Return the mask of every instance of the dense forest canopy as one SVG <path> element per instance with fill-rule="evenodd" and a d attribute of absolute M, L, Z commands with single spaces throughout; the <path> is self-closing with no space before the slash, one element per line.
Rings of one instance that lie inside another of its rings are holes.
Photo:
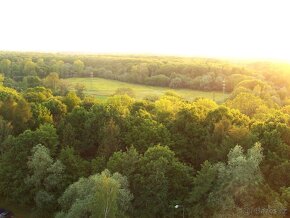
<path fill-rule="evenodd" d="M 223 60 L 203 58 L 148 56 L 126 55 L 128 56 L 116 55 L 94 55 L 34 53 L 0 52 L 0 71 L 14 80 L 19 81 L 28 76 L 36 76 L 43 78 L 52 72 L 58 73 L 60 78 L 77 77 L 88 77 L 95 76 L 129 82 L 176 88 L 186 88 L 202 90 L 223 90 L 223 80 L 226 84 L 226 91 L 231 92 L 237 83 L 244 80 L 251 79 L 265 80 L 271 85 L 281 89 L 285 88 L 289 90 L 289 80 L 290 64 L 284 63 L 258 62 L 252 62 Z"/>
<path fill-rule="evenodd" d="M 183 217 L 231 217 L 235 216 L 244 217 L 257 215 L 280 216 L 289 215 L 290 201 L 290 65 L 265 62 L 243 62 L 198 58 L 138 56 L 59 54 L 0 52 L 0 198 L 17 205 L 23 205 L 31 208 L 31 217 Z M 118 89 L 113 96 L 101 101 L 85 94 L 85 87 L 79 84 L 72 89 L 65 79 L 69 77 L 101 77 L 135 83 L 212 91 L 216 90 L 230 93 L 229 98 L 219 103 L 203 98 L 197 98 L 193 101 L 187 101 L 172 91 L 162 96 L 136 100 L 131 89 Z"/>

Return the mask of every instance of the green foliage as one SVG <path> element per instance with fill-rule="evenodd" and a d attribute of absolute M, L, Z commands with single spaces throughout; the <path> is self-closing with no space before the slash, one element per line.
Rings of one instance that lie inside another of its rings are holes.
<path fill-rule="evenodd" d="M 122 116 L 125 117 L 130 113 L 129 109 L 131 105 L 132 105 L 134 101 L 135 100 L 130 97 L 125 95 L 121 96 L 113 96 L 109 98 L 108 99 L 106 103 L 107 103 L 108 107 L 112 109 Z"/>
<path fill-rule="evenodd" d="M 185 102 L 181 100 L 179 96 L 172 95 L 172 93 L 169 93 L 169 95 L 165 95 L 160 98 L 159 100 L 155 101 L 155 110 L 157 115 L 158 121 L 166 123 L 174 118 L 176 114 L 180 109 L 184 107 L 185 103 Z"/>
<path fill-rule="evenodd" d="M 27 177 L 25 180 L 25 184 L 30 188 L 30 194 L 33 198 L 35 202 L 35 207 L 36 213 L 43 217 L 43 216 L 47 215 L 56 211 L 58 206 L 57 203 L 57 199 L 60 195 L 62 191 L 65 187 L 65 182 L 64 184 L 65 176 L 64 178 L 65 167 L 59 160 L 55 161 L 53 159 L 50 155 L 49 149 L 42 145 L 35 145 L 32 150 L 32 156 L 27 163 L 29 172 Z"/>
<path fill-rule="evenodd" d="M 37 86 L 39 87 L 29 88 L 25 91 L 23 95 L 24 97 L 28 102 L 41 103 L 52 97 L 52 93 L 51 90 L 43 87 L 41 87 Z"/>
<path fill-rule="evenodd" d="M 52 124 L 53 124 L 53 120 L 52 116 L 50 112 L 46 107 L 41 104 L 33 104 L 31 105 L 32 117 L 30 126 L 34 129 L 38 128 L 39 126 L 47 123 Z"/>
<path fill-rule="evenodd" d="M 80 60 L 75 60 L 73 64 L 73 68 L 76 73 L 81 74 L 83 72 L 84 68 L 84 63 Z"/>
<path fill-rule="evenodd" d="M 62 100 L 63 102 L 67 107 L 68 112 L 70 112 L 77 106 L 81 103 L 81 99 L 77 96 L 75 92 L 69 92 Z"/>
<path fill-rule="evenodd" d="M 282 196 L 282 198 L 288 205 L 286 209 L 285 207 L 283 211 L 287 213 L 284 214 L 289 215 L 290 203 L 290 187 L 284 188 L 285 187 L 281 188 Z"/>
<path fill-rule="evenodd" d="M 223 61 L 212 59 L 168 57 L 54 54 L 20 53 L 0 52 L 0 71 L 5 76 L 0 78 L 0 200 L 4 199 L 14 205 L 24 205 L 32 210 L 36 217 L 53 217 L 57 211 L 57 217 L 181 217 L 183 210 L 185 217 L 244 217 L 245 209 L 254 210 L 258 208 L 284 210 L 289 209 L 290 163 L 290 82 L 288 73 L 290 65 Z M 228 97 L 224 105 L 218 105 L 215 100 L 221 103 Z M 224 89 L 231 94 L 220 92 Z M 100 98 L 89 97 L 86 93 Z M 188 90 L 195 89 L 209 92 Z M 149 95 L 154 96 L 140 100 Z M 144 86 L 149 83 L 155 86 Z"/>
<path fill-rule="evenodd" d="M 81 105 L 81 106 L 88 110 L 95 105 L 99 103 L 99 102 L 96 98 L 89 96 L 87 96 L 82 100 Z"/>
<path fill-rule="evenodd" d="M 121 174 L 126 176 L 129 180 L 129 181 L 133 181 L 134 176 L 137 171 L 140 160 L 140 156 L 141 157 L 137 151 L 134 147 L 130 147 L 126 152 L 115 152 L 110 158 L 107 164 L 107 168 L 112 172 L 120 172 Z"/>
<path fill-rule="evenodd" d="M 232 108 L 237 109 L 243 113 L 249 116 L 253 116 L 257 111 L 259 108 L 260 107 L 266 106 L 266 102 L 264 101 L 260 98 L 252 94 L 248 93 L 240 93 L 232 100 L 227 101 L 226 104 L 227 106 Z"/>
<path fill-rule="evenodd" d="M 102 136 L 99 149 L 99 153 L 103 156 L 107 157 L 111 156 L 114 152 L 119 150 L 120 148 L 120 129 L 118 125 L 117 126 L 115 122 L 111 119 L 107 122 L 106 122 L 104 126 L 101 130 Z"/>
<path fill-rule="evenodd" d="M 36 74 L 36 65 L 37 67 L 36 63 L 32 62 L 34 61 L 28 60 L 24 62 L 23 74 L 26 76 L 35 76 Z"/>
<path fill-rule="evenodd" d="M 157 146 L 148 149 L 140 160 L 140 161 L 139 176 L 135 178 L 133 193 L 135 197 L 134 206 L 138 217 L 152 217 L 165 216 L 171 208 L 170 207 L 180 202 L 184 202 L 187 196 L 191 182 L 192 170 L 180 162 L 174 157 L 174 153 L 167 147 Z"/>
<path fill-rule="evenodd" d="M 27 88 L 31 88 L 35 87 L 43 85 L 42 84 L 42 83 L 41 79 L 37 76 L 27 76 L 23 78 L 23 86 Z"/>
<path fill-rule="evenodd" d="M 41 79 L 47 76 L 52 72 L 57 73 L 61 78 L 74 77 L 91 77 L 91 76 L 117 80 L 142 84 L 151 84 L 159 86 L 168 86 L 176 88 L 188 88 L 213 91 L 216 90 L 222 91 L 223 88 L 222 83 L 226 80 L 226 91 L 231 91 L 241 82 L 246 81 L 242 86 L 248 89 L 255 89 L 256 84 L 260 86 L 263 94 L 271 90 L 262 82 L 268 81 L 276 87 L 288 89 L 289 84 L 289 80 L 287 76 L 287 70 L 289 70 L 289 65 L 263 62 L 258 63 L 238 62 L 240 63 L 222 60 L 203 58 L 189 58 L 153 56 L 127 56 L 105 55 L 85 55 L 45 54 L 4 52 L 0 54 L 0 71 L 5 75 L 20 81 L 25 76 L 39 76 Z M 279 101 L 287 100 L 281 95 Z M 52 88 L 54 92 L 57 91 Z"/>
<path fill-rule="evenodd" d="M 79 98 L 83 99 L 85 96 L 84 92 L 85 90 L 86 89 L 84 84 L 77 83 L 75 86 L 76 93 Z"/>
<path fill-rule="evenodd" d="M 60 101 L 59 99 L 55 98 L 50 98 L 45 102 L 43 104 L 44 106 L 49 109 L 49 110 L 53 117 L 53 120 L 57 123 L 63 118 L 67 111 L 67 106 Z"/>
<path fill-rule="evenodd" d="M 31 108 L 28 102 L 22 98 L 17 99 L 17 100 L 12 97 L 13 96 L 8 96 L 2 103 L 0 100 L 0 115 L 5 119 L 11 122 L 13 127 L 13 133 L 18 134 L 25 130 L 28 126 L 28 122 L 31 118 L 32 117 Z"/>
<path fill-rule="evenodd" d="M 4 101 L 8 99 L 10 97 L 14 99 L 18 99 L 20 98 L 20 94 L 15 90 L 7 87 L 0 86 L 0 101 Z"/>
<path fill-rule="evenodd" d="M 5 58 L 4 60 L 3 58 L 0 62 L 0 72 L 5 73 L 3 74 L 7 76 L 10 75 L 11 71 L 11 62 L 10 60 Z"/>
<path fill-rule="evenodd" d="M 10 123 L 5 120 L 0 116 L 0 147 L 1 145 L 5 140 L 12 132 L 12 128 L 11 123 Z M 0 154 L 1 152 L 1 146 L 0 148 Z"/>
<path fill-rule="evenodd" d="M 67 115 L 60 125 L 59 130 L 61 138 L 62 145 L 74 147 L 77 151 L 81 151 L 86 148 L 90 147 L 90 145 L 85 143 L 83 143 L 87 138 L 87 134 L 88 128 L 87 130 L 86 122 L 90 116 L 89 112 L 87 111 L 83 108 L 75 108 L 72 112 Z"/>
<path fill-rule="evenodd" d="M 213 165 L 209 162 L 207 161 L 203 163 L 203 164 L 200 171 L 198 171 L 193 181 L 193 190 L 192 190 L 188 199 L 187 198 L 189 206 L 190 204 L 189 214 L 193 216 L 199 217 L 203 217 L 212 216 L 212 211 L 208 209 L 210 208 L 205 207 L 206 202 L 207 204 L 207 199 L 209 195 L 210 195 L 216 184 L 216 182 L 218 175 L 218 165 Z"/>
<path fill-rule="evenodd" d="M 3 86 L 4 78 L 4 77 L 0 72 L 0 86 Z"/>
<path fill-rule="evenodd" d="M 46 77 L 44 81 L 44 85 L 49 88 L 54 92 L 56 92 L 57 89 L 60 83 L 59 75 L 57 73 L 53 72 L 51 73 Z"/>
<path fill-rule="evenodd" d="M 190 216 L 202 217 L 209 216 L 213 217 L 230 216 L 238 215 L 242 216 L 244 212 L 245 208 L 267 207 L 270 205 L 277 207 L 278 194 L 265 185 L 259 166 L 263 158 L 260 144 L 256 144 L 253 148 L 249 149 L 246 154 L 243 154 L 243 149 L 239 146 L 234 147 L 228 154 L 228 160 L 227 164 L 219 163 L 212 165 L 208 163 L 205 163 L 200 170 L 194 180 L 194 188 L 189 199 L 189 204 L 192 205 L 190 211 Z M 280 201 L 278 206 L 283 207 L 283 203 Z"/>
<path fill-rule="evenodd" d="M 58 137 L 55 129 L 51 126 L 46 124 L 42 126 L 38 129 L 34 131 L 28 130 L 16 137 L 8 137 L 3 144 L 2 151 L 0 158 L 0 174 L 1 178 L 0 185 L 0 195 L 11 201 L 19 203 L 27 203 L 31 201 L 31 196 L 24 194 L 29 191 L 29 188 L 22 183 L 27 176 L 28 169 L 26 164 L 30 155 L 30 150 L 36 145 L 41 144 L 46 147 L 50 149 L 51 153 L 54 154 L 56 150 L 56 146 L 58 143 Z"/>
<path fill-rule="evenodd" d="M 277 190 L 279 190 L 280 187 L 290 187 L 290 176 L 288 172 L 289 172 L 290 168 L 290 164 L 288 160 L 287 160 L 275 166 L 270 170 L 270 174 L 267 176 L 267 180 L 268 180 L 270 185 Z"/>
<path fill-rule="evenodd" d="M 169 79 L 166 75 L 161 74 L 159 75 L 152 76 L 146 79 L 146 84 L 156 86 L 169 86 L 170 81 L 170 77 Z"/>
<path fill-rule="evenodd" d="M 69 186 L 59 200 L 60 206 L 61 204 L 62 211 L 55 216 L 59 218 L 66 217 L 81 217 L 85 216 L 92 217 L 125 217 L 127 212 L 130 207 L 130 202 L 132 199 L 132 195 L 128 189 L 127 178 L 117 173 L 111 175 L 109 171 L 105 170 L 100 174 L 93 175 L 88 178 L 82 178 L 78 181 Z"/>
<path fill-rule="evenodd" d="M 168 213 L 172 206 L 178 203 L 183 202 L 187 195 L 191 181 L 192 170 L 180 162 L 174 157 L 174 153 L 168 147 L 157 146 L 147 149 L 144 155 L 139 155 L 137 151 L 132 147 L 125 152 L 117 152 L 108 160 L 108 168 L 114 172 L 120 172 L 128 177 L 130 184 L 131 191 L 132 191 L 135 198 L 133 202 L 134 214 L 135 217 L 154 217 L 163 216 Z"/>
<path fill-rule="evenodd" d="M 141 109 L 127 120 L 127 131 L 124 136 L 124 141 L 128 147 L 129 146 L 133 145 L 138 151 L 144 153 L 147 149 L 149 147 L 153 146 L 157 144 L 168 145 L 170 144 L 170 134 L 168 130 L 163 125 L 152 119 L 151 115 L 147 112 Z"/>
<path fill-rule="evenodd" d="M 136 97 L 135 96 L 134 90 L 131 88 L 118 88 L 113 95 L 127 95 L 132 98 Z"/>
<path fill-rule="evenodd" d="M 26 125 L 31 118 L 32 117 L 31 108 L 29 104 L 24 100 L 19 100 L 16 105 L 13 118 L 12 123 L 14 127 L 14 131 L 17 133 L 19 133 L 26 129 Z"/>
<path fill-rule="evenodd" d="M 95 158 L 91 160 L 91 170 L 93 174 L 100 173 L 106 169 L 107 162 L 106 158 L 101 156 L 99 156 L 95 157 Z"/>
<path fill-rule="evenodd" d="M 66 147 L 61 150 L 59 155 L 59 159 L 63 164 L 65 167 L 65 173 L 67 177 L 69 185 L 70 184 L 76 181 L 81 177 L 88 176 L 90 168 L 89 167 L 89 162 L 81 158 L 72 147 Z"/>

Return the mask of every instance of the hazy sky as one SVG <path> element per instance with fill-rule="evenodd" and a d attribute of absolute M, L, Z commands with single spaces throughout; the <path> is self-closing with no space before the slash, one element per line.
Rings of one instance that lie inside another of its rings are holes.
<path fill-rule="evenodd" d="M 283 0 L 168 0 L 27 0 L 0 0 L 0 50 L 49 51 L 67 51 L 105 53 L 140 53 L 199 56 L 249 58 L 267 58 L 282 59 L 290 61 L 290 1 Z"/>

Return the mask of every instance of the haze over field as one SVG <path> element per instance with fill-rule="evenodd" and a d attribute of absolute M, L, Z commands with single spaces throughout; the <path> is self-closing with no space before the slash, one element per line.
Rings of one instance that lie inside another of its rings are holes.
<path fill-rule="evenodd" d="M 290 34 L 287 27 L 290 17 L 288 10 L 288 0 L 272 0 L 262 1 L 238 0 L 234 1 L 228 0 L 215 1 L 211 0 L 199 1 L 179 0 L 163 1 L 143 0 L 139 1 L 127 0 L 119 1 L 115 0 L 101 1 L 88 0 L 84 1 L 76 0 L 66 1 L 46 0 L 42 1 L 32 0 L 23 1 L 19 0 L 0 1 L 1 12 L 0 17 L 1 26 L 0 43 L 0 50 L 45 51 L 59 51 L 105 53 L 141 53 L 173 55 L 238 58 L 276 59 L 290 61 L 290 45 L 289 40 Z"/>

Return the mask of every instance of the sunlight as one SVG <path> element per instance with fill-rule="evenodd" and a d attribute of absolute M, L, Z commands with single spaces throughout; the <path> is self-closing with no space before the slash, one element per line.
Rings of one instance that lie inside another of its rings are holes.
<path fill-rule="evenodd" d="M 179 55 L 236 58 L 252 58 L 285 60 L 290 61 L 290 34 L 287 27 L 290 16 L 288 12 L 288 2 L 271 0 L 265 1 L 232 1 L 228 0 L 214 1 L 210 0 L 202 1 L 179 1 L 175 0 L 169 1 L 135 1 L 131 0 L 117 1 L 113 0 L 105 1 L 80 0 L 62 1 L 10 0 L 12 1 L 1 1 L 0 7 L 5 8 L 0 15 L 2 30 L 0 37 L 0 50 L 47 51 L 60 51 L 106 53 L 129 53 Z"/>

